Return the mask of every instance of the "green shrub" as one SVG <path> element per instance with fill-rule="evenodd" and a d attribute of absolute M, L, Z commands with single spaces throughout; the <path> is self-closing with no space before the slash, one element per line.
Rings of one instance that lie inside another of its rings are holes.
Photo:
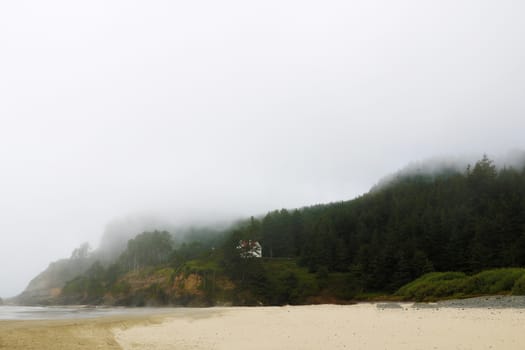
<path fill-rule="evenodd" d="M 433 272 L 424 275 L 414 281 L 409 283 L 398 290 L 395 295 L 400 296 L 404 299 L 409 300 L 416 300 L 420 301 L 427 300 L 433 300 L 437 298 L 442 298 L 451 296 L 460 293 L 459 287 L 463 285 L 464 281 L 467 277 L 464 273 L 458 272 Z"/>
<path fill-rule="evenodd" d="M 515 283 L 515 281 L 525 274 L 525 269 L 509 268 L 498 269 L 483 271 L 475 275 L 470 277 L 464 287 L 464 293 L 473 295 L 506 293 L 511 291 Z"/>
<path fill-rule="evenodd" d="M 515 295 L 525 295 L 525 274 L 520 277 L 520 278 L 516 280 L 512 289 L 512 294 Z"/>
<path fill-rule="evenodd" d="M 267 299 L 269 304 L 281 305 L 286 303 L 295 304 L 299 304 L 305 301 L 310 296 L 316 295 L 319 291 L 317 275 L 313 273 L 309 273 L 307 269 L 302 267 L 298 266 L 296 261 L 291 259 L 274 259 L 270 260 L 264 260 L 263 264 L 265 277 L 266 281 L 264 293 Z M 330 277 L 324 276 L 325 280 Z"/>
<path fill-rule="evenodd" d="M 456 272 L 436 272 L 427 274 L 414 281 L 409 283 L 398 290 L 395 294 L 406 300 L 426 301 L 449 298 L 465 297 L 478 295 L 495 294 L 506 294 L 511 293 L 516 294 L 520 293 L 525 294 L 525 269 L 517 268 L 505 268 L 484 271 L 472 276 L 468 276 L 462 273 Z"/>
<path fill-rule="evenodd" d="M 71 295 L 80 294 L 84 293 L 84 292 L 86 288 L 86 278 L 82 277 L 78 277 L 68 282 L 67 282 L 62 290 L 62 294 L 67 295 Z"/>
<path fill-rule="evenodd" d="M 129 283 L 125 281 L 123 281 L 115 283 L 111 289 L 111 292 L 118 295 L 119 294 L 128 294 L 131 289 L 131 287 Z"/>

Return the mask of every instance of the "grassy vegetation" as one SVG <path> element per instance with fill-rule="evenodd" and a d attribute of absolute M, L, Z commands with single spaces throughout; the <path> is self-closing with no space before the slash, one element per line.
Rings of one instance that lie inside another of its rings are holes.
<path fill-rule="evenodd" d="M 200 273 L 221 272 L 223 270 L 218 262 L 214 260 L 210 259 L 195 259 L 185 262 L 183 267 L 184 273 Z"/>
<path fill-rule="evenodd" d="M 525 275 L 523 275 L 518 279 L 517 279 L 513 286 L 512 293 L 514 295 L 525 295 Z"/>
<path fill-rule="evenodd" d="M 462 298 L 483 295 L 506 294 L 521 295 L 525 295 L 525 269 L 521 268 L 503 268 L 483 271 L 474 275 L 469 275 L 459 272 L 438 272 L 428 273 L 400 288 L 395 294 L 405 300 L 428 301 L 433 301 L 441 299 Z"/>
<path fill-rule="evenodd" d="M 298 266 L 296 261 L 292 259 L 265 259 L 263 262 L 264 273 L 266 278 L 266 289 L 265 293 L 270 304 L 280 305 L 284 303 L 297 304 L 303 303 L 309 297 L 315 295 L 319 292 L 319 284 L 315 274 L 309 273 L 307 269 Z"/>
<path fill-rule="evenodd" d="M 428 301 L 496 294 L 525 295 L 525 268 L 505 268 L 488 270 L 472 275 L 468 275 L 462 272 L 434 272 L 426 274 L 402 287 L 394 294 L 386 292 L 375 293 L 366 289 L 357 272 L 334 272 L 323 266 L 314 272 L 298 263 L 298 259 L 284 258 L 240 259 L 235 251 L 230 264 L 211 254 L 203 254 L 199 257 L 194 256 L 186 260 L 152 266 L 147 266 L 116 275 L 114 269 L 106 268 L 99 264 L 94 264 L 85 274 L 66 283 L 62 293 L 64 303 L 108 303 L 116 305 L 186 305 L 201 306 L 230 304 L 237 305 L 269 305 L 327 303 L 345 303 L 358 300 L 365 301 L 398 300 Z"/>
<path fill-rule="evenodd" d="M 321 269 L 314 273 L 309 271 L 307 267 L 300 266 L 296 259 L 282 258 L 274 258 L 272 259 L 263 259 L 262 264 L 264 272 L 264 283 L 260 286 L 264 288 L 263 296 L 267 299 L 263 303 L 273 305 L 315 303 L 338 302 L 344 302 L 355 300 L 357 295 L 362 292 L 362 287 L 351 273 L 331 272 Z"/>

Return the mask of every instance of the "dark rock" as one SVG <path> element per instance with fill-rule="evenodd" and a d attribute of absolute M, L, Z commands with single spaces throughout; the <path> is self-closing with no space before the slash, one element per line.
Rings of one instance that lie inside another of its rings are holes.
<path fill-rule="evenodd" d="M 377 308 L 382 309 L 401 309 L 403 308 L 400 304 L 392 302 L 387 302 L 389 303 L 381 303 L 377 304 Z"/>
<path fill-rule="evenodd" d="M 463 299 L 448 300 L 440 301 L 436 303 L 416 303 L 412 306 L 415 308 L 457 308 L 461 309 L 474 308 L 496 309 L 511 308 L 525 308 L 525 296 L 487 296 L 483 297 L 479 297 Z"/>

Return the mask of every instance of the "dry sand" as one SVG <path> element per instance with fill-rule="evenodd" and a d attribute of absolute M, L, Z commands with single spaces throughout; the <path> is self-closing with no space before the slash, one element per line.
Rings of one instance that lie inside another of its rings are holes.
<path fill-rule="evenodd" d="M 126 330 L 115 330 L 115 339 L 125 349 L 289 349 L 426 349 L 525 349 L 525 311 L 520 309 L 495 310 L 491 309 L 459 309 L 455 308 L 435 309 L 415 309 L 409 308 L 381 309 L 372 304 L 360 304 L 351 306 L 337 306 L 333 305 L 313 306 L 250 308 L 224 308 L 210 310 L 210 318 L 172 318 L 163 323 L 147 327 L 133 327 Z"/>
<path fill-rule="evenodd" d="M 32 321 L 0 322 L 0 349 L 121 349 L 127 350 L 152 349 L 207 349 L 292 349 L 365 349 L 369 350 L 382 349 L 423 349 L 495 349 L 500 350 L 525 349 L 525 309 L 442 308 L 414 309 L 406 305 L 402 308 L 379 308 L 374 304 L 359 304 L 350 306 L 326 305 L 314 306 L 230 308 L 188 309 L 170 314 L 144 316 L 132 318 L 113 317 L 94 320 L 60 321 Z"/>

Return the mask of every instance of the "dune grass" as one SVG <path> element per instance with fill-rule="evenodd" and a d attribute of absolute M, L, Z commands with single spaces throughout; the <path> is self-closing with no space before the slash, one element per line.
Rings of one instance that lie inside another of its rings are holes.
<path fill-rule="evenodd" d="M 400 288 L 395 294 L 405 300 L 426 301 L 433 301 L 442 299 L 463 298 L 484 295 L 504 294 L 509 295 L 525 295 L 525 268 L 502 268 L 483 271 L 473 275 L 469 275 L 459 272 L 435 272 L 426 274 Z"/>

